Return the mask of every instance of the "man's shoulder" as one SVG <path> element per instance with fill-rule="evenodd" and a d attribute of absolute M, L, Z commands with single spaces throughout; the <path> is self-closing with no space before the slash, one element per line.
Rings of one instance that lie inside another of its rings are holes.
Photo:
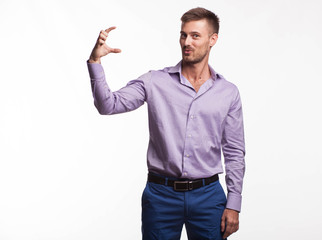
<path fill-rule="evenodd" d="M 181 61 L 175 65 L 165 67 L 161 69 L 155 71 L 162 73 L 179 73 L 181 69 Z"/>
<path fill-rule="evenodd" d="M 143 75 L 147 74 L 149 75 L 155 73 L 167 73 L 180 72 L 180 67 L 178 63 L 177 65 L 167 66 L 162 68 L 156 69 L 152 69 L 147 72 L 144 74 Z"/>
<path fill-rule="evenodd" d="M 226 79 L 222 74 L 216 73 L 217 80 L 223 81 L 222 82 L 225 86 L 226 87 L 234 89 L 237 89 L 237 87 L 235 83 L 231 82 L 231 81 Z"/>
<path fill-rule="evenodd" d="M 154 69 L 150 70 L 147 72 L 139 76 L 138 79 L 145 81 L 153 81 L 157 79 L 162 79 L 170 75 L 168 74 L 176 71 L 173 71 L 174 66 L 169 66 L 161 69 Z"/>
<path fill-rule="evenodd" d="M 226 77 L 225 77 L 221 74 L 216 71 L 211 67 L 212 76 L 213 75 L 215 75 L 215 81 L 219 82 L 217 83 L 219 84 L 226 89 L 230 89 L 234 91 L 238 91 L 238 87 L 232 82 L 231 81 L 226 79 Z"/>

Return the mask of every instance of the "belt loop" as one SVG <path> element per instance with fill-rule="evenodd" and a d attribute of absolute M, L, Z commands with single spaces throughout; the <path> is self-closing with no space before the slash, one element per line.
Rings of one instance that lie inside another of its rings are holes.
<path fill-rule="evenodd" d="M 204 187 L 205 185 L 205 179 L 204 178 L 202 179 L 203 185 Z"/>
<path fill-rule="evenodd" d="M 166 176 L 165 180 L 165 184 L 167 187 L 168 183 L 168 178 Z"/>

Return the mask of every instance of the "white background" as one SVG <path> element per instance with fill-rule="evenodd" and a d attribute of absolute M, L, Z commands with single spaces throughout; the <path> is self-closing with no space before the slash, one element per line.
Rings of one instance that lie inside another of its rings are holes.
<path fill-rule="evenodd" d="M 219 39 L 212 52 L 210 63 L 214 69 L 239 87 L 243 103 L 245 127 L 247 168 L 244 184 L 242 211 L 240 215 L 240 231 L 230 238 L 239 240 L 306 239 L 320 239 L 322 222 L 321 204 L 322 200 L 321 107 L 321 56 L 322 52 L 321 15 L 322 6 L 321 1 L 274 0 L 268 1 L 248 0 L 214 1 L 132 1 L 128 0 L 82 1 L 23 1 L 1 0 L 0 5 L 0 115 L 0 240 L 38 240 L 140 239 L 141 213 L 140 201 L 146 178 L 146 153 L 149 135 L 146 104 L 133 112 L 110 116 L 100 116 L 94 106 L 86 62 L 100 30 L 114 25 L 118 28 L 109 34 L 109 46 L 122 48 L 122 53 L 105 57 L 102 62 L 111 90 L 118 90 L 131 80 L 152 69 L 158 69 L 176 64 L 181 58 L 179 43 L 180 17 L 185 11 L 197 6 L 206 7 L 218 14 L 221 20 Z M 181 239 L 187 239 L 185 232 Z"/>

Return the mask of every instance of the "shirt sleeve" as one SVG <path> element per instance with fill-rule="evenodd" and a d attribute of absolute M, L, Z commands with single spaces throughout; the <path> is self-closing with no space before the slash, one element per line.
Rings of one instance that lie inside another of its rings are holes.
<path fill-rule="evenodd" d="M 141 76 L 137 79 L 129 81 L 126 86 L 118 90 L 113 92 L 109 87 L 107 83 L 105 78 L 105 74 L 103 68 L 101 64 L 91 63 L 87 62 L 88 69 L 90 77 L 92 93 L 94 100 L 94 104 L 100 114 L 105 115 L 109 115 L 127 112 L 134 110 L 143 105 L 146 100 L 147 95 L 146 92 L 146 85 L 150 78 L 150 72 Z"/>
<path fill-rule="evenodd" d="M 243 179 L 245 171 L 245 162 L 244 158 L 245 154 L 245 150 L 244 131 L 243 122 L 242 105 L 238 89 L 236 87 L 237 93 L 235 98 L 232 103 L 225 122 L 222 141 L 222 146 L 225 163 L 226 176 L 225 177 L 227 189 L 228 191 L 226 208 L 232 209 L 241 212 L 242 190 Z"/>

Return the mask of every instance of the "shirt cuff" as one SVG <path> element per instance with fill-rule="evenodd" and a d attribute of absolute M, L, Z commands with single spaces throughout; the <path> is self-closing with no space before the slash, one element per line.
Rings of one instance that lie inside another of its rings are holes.
<path fill-rule="evenodd" d="M 89 63 L 87 60 L 87 65 L 89 73 L 91 80 L 97 80 L 104 79 L 104 75 L 105 76 L 103 68 L 101 64 L 95 63 Z"/>
<path fill-rule="evenodd" d="M 228 193 L 227 196 L 227 201 L 226 208 L 238 211 L 239 213 L 241 210 L 241 208 L 242 196 L 238 194 L 232 193 Z"/>

